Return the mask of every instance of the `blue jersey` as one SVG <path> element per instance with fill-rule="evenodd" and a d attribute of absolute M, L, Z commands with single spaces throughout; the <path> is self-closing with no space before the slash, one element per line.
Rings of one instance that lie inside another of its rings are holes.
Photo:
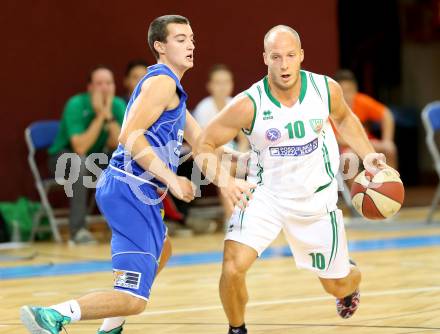
<path fill-rule="evenodd" d="M 158 156 L 168 167 L 171 171 L 176 172 L 179 162 L 180 149 L 182 144 L 186 117 L 186 105 L 187 95 L 181 85 L 179 80 L 169 67 L 163 64 L 158 64 L 148 67 L 148 72 L 140 81 L 137 85 L 132 94 L 126 109 L 124 119 L 124 123 L 135 100 L 139 96 L 143 82 L 151 77 L 159 75 L 166 75 L 172 78 L 176 84 L 176 92 L 179 97 L 179 104 L 175 109 L 164 111 L 158 119 L 143 134 Z M 110 165 L 129 174 L 139 177 L 162 188 L 163 184 L 142 168 L 133 158 L 127 150 L 125 150 L 123 145 L 119 144 L 110 161 Z"/>

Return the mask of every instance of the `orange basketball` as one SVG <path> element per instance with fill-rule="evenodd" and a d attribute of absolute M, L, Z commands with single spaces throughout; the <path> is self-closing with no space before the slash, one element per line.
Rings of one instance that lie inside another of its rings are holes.
<path fill-rule="evenodd" d="M 398 174 L 393 169 L 384 169 L 373 175 L 366 171 L 361 172 L 355 179 L 351 189 L 352 203 L 356 210 L 365 218 L 373 220 L 379 220 L 391 217 L 399 211 L 404 201 L 404 186 Z"/>

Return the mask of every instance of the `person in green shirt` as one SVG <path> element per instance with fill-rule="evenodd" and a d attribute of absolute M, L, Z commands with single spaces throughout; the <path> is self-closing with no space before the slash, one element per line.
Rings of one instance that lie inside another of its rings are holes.
<path fill-rule="evenodd" d="M 92 235 L 85 227 L 85 220 L 87 212 L 88 189 L 84 183 L 84 176 L 92 175 L 86 167 L 85 161 L 88 155 L 95 153 L 102 153 L 110 155 L 117 146 L 126 106 L 125 102 L 120 98 L 115 96 L 115 84 L 112 71 L 108 67 L 100 65 L 94 68 L 90 73 L 88 79 L 87 92 L 73 96 L 66 103 L 61 119 L 59 131 L 52 146 L 48 150 L 49 156 L 49 169 L 58 176 L 57 161 L 64 153 L 76 153 L 80 158 L 81 162 L 80 167 L 73 163 L 73 159 L 68 159 L 66 164 L 58 164 L 58 168 L 65 167 L 64 175 L 68 175 L 72 172 L 78 173 L 74 168 L 79 167 L 79 177 L 72 185 L 73 194 L 67 194 L 70 198 L 70 212 L 69 219 L 70 239 L 71 243 L 92 243 L 96 242 Z M 106 167 L 100 163 L 100 167 Z"/>

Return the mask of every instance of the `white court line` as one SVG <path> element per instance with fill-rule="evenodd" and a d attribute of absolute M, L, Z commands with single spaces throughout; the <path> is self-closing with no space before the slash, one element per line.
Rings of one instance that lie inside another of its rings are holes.
<path fill-rule="evenodd" d="M 256 307 L 270 305 L 290 304 L 297 303 L 311 302 L 327 300 L 334 300 L 334 297 L 326 296 L 320 297 L 300 298 L 294 299 L 290 299 L 267 301 L 254 302 L 247 304 L 247 307 Z M 371 292 L 361 293 L 361 297 L 370 297 L 395 295 L 411 293 L 425 292 L 440 291 L 440 286 L 435 286 L 433 287 L 428 287 L 408 289 L 390 290 Z M 148 312 L 150 311 L 145 311 L 139 315 L 143 316 L 151 316 L 169 314 L 184 313 L 204 311 L 222 309 L 222 305 L 211 305 L 211 306 L 188 308 L 184 308 L 167 310 Z"/>

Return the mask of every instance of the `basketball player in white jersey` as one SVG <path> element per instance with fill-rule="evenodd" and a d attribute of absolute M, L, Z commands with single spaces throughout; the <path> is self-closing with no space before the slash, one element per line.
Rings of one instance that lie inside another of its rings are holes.
<path fill-rule="evenodd" d="M 229 333 L 247 333 L 244 316 L 248 296 L 245 281 L 246 273 L 256 259 L 283 230 L 295 257 L 297 267 L 310 270 L 317 275 L 325 291 L 336 297 L 337 313 L 344 318 L 348 318 L 356 311 L 359 301 L 359 284 L 361 280 L 361 273 L 354 263 L 350 263 L 341 211 L 337 209 L 337 183 L 335 176 L 339 167 L 339 154 L 337 144 L 329 121 L 330 117 L 345 140 L 363 160 L 365 167 L 369 170 L 386 167 L 384 156 L 375 152 L 368 139 L 360 122 L 344 101 L 340 85 L 325 76 L 301 70 L 301 66 L 304 56 L 299 36 L 291 27 L 280 25 L 269 30 L 264 39 L 264 61 L 268 68 L 268 74 L 243 93 L 238 95 L 207 127 L 199 138 L 197 147 L 199 166 L 204 154 L 213 154 L 217 148 L 231 140 L 242 129 L 248 137 L 252 150 L 249 167 L 248 183 L 239 182 L 230 176 L 222 188 L 223 193 L 235 207 L 225 239 L 223 267 L 220 282 L 220 294 L 224 309 L 229 321 Z M 213 167 L 204 161 L 203 171 L 215 183 L 219 183 L 220 165 Z"/>

